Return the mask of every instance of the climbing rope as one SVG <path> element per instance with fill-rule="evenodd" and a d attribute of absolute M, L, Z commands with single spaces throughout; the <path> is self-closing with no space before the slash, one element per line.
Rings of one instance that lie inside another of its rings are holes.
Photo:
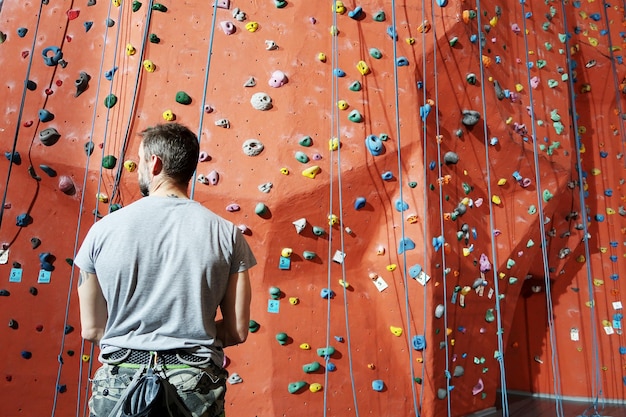
<path fill-rule="evenodd" d="M 541 248 L 544 283 L 546 294 L 547 318 L 549 331 L 551 355 L 551 364 L 553 376 L 553 385 L 554 393 L 556 398 L 555 405 L 557 417 L 563 417 L 563 409 L 560 373 L 557 346 L 551 290 L 550 273 L 545 225 L 547 222 L 544 210 L 539 161 L 539 152 L 536 133 L 536 123 L 535 107 L 533 97 L 533 89 L 531 85 L 530 58 L 526 19 L 523 19 L 523 32 L 525 51 L 526 72 L 530 106 L 531 128 L 531 138 L 533 149 L 534 168 L 539 219 L 539 225 L 541 240 Z M 521 1 L 521 12 L 523 17 L 526 13 L 525 8 L 525 4 Z"/>
<path fill-rule="evenodd" d="M 200 102 L 200 114 L 197 135 L 198 143 L 201 143 L 203 120 L 204 122 L 205 108 L 205 103 L 208 92 L 208 86 L 209 76 L 213 51 L 213 46 L 216 23 L 218 0 L 214 0 L 213 7 L 213 11 L 207 57 L 205 76 L 204 80 L 202 98 Z M 197 169 L 193 175 L 191 182 L 190 195 L 190 199 L 194 199 L 197 174 Z"/>
<path fill-rule="evenodd" d="M 409 299 L 409 284 L 407 281 L 407 255 L 406 250 L 402 250 L 402 266 L 401 271 L 404 290 L 406 330 L 407 345 L 409 354 L 410 382 L 412 392 L 413 408 L 416 416 L 419 416 L 419 410 L 417 404 L 417 395 L 414 381 L 415 375 L 414 364 L 414 355 L 412 347 L 411 314 Z M 394 104 L 395 116 L 396 144 L 396 155 L 398 172 L 399 196 L 400 206 L 404 205 L 402 157 L 401 156 L 401 148 L 402 144 L 401 137 L 399 95 L 397 39 L 392 39 L 393 51 Z M 397 32 L 396 0 L 392 0 L 391 5 L 392 32 L 395 36 Z M 399 210 L 399 220 L 401 231 L 401 244 L 403 245 L 406 238 L 404 210 Z"/>
<path fill-rule="evenodd" d="M 498 352 L 497 357 L 500 374 L 502 413 L 503 417 L 509 417 L 509 409 L 504 358 L 504 346 L 502 334 L 502 315 L 500 303 L 500 295 L 498 277 L 498 269 L 497 246 L 495 238 L 494 203 L 491 197 L 488 199 L 489 215 L 489 223 L 493 279 L 495 295 L 495 302 Z M 482 59 L 483 55 L 483 41 L 485 37 L 482 30 L 483 27 L 481 21 L 482 12 L 480 0 L 477 0 L 477 21 L 479 58 L 479 62 L 481 86 L 481 95 L 483 119 L 483 131 L 485 154 L 485 161 L 487 192 L 487 196 L 492 196 L 490 160 L 489 153 L 489 145 L 487 121 L 487 109 L 485 85 L 485 67 Z"/>
<path fill-rule="evenodd" d="M 575 97 L 573 68 L 574 62 L 572 58 L 569 44 L 570 36 L 568 33 L 565 38 L 565 45 L 568 79 L 569 94 L 568 98 L 573 129 L 575 137 L 576 155 L 576 167 L 578 179 L 578 199 L 580 206 L 584 237 L 583 242 L 585 253 L 585 264 L 587 277 L 591 331 L 592 347 L 592 361 L 594 372 L 594 376 L 592 380 L 592 394 L 594 399 L 592 406 L 597 413 L 597 407 L 600 395 L 602 395 L 602 385 L 600 371 L 598 332 L 596 320 L 596 309 L 594 297 L 592 271 L 591 273 L 588 222 L 588 214 L 585 199 L 581 152 L 580 152 L 582 144 L 579 132 Z M 567 17 L 564 0 L 560 4 L 563 16 L 563 28 L 568 29 Z"/>
<path fill-rule="evenodd" d="M 149 38 L 149 30 L 151 21 L 152 13 L 153 0 L 149 0 L 147 7 L 147 11 L 146 20 L 143 33 L 139 56 L 137 60 L 138 64 L 137 69 L 131 102 L 130 109 L 123 138 L 122 144 L 119 149 L 118 164 L 109 202 L 109 210 L 110 212 L 114 200 L 119 201 L 119 198 L 116 200 L 116 194 L 120 184 L 124 166 L 122 162 L 125 158 L 126 150 L 136 110 L 136 105 L 140 80 L 143 73 L 142 69 L 145 53 L 146 46 Z"/>

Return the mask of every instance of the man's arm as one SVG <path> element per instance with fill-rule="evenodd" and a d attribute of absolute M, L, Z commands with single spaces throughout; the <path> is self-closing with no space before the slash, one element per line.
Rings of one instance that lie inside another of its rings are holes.
<path fill-rule="evenodd" d="M 81 329 L 81 334 L 83 338 L 92 342 L 98 344 L 103 335 L 108 316 L 107 309 L 107 305 L 97 278 L 96 274 L 81 271 L 78 285 L 78 289 Z"/>
<path fill-rule="evenodd" d="M 220 305 L 222 315 L 223 319 L 216 322 L 217 338 L 221 340 L 224 347 L 230 346 L 245 342 L 248 336 L 250 316 L 251 288 L 248 271 L 242 272 L 230 275 L 226 293 Z"/>

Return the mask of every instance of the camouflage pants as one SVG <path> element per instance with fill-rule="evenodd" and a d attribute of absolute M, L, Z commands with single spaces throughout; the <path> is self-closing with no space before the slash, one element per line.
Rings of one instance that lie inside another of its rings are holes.
<path fill-rule="evenodd" d="M 175 387 L 180 398 L 190 411 L 193 417 L 224 417 L 224 400 L 226 389 L 227 371 L 211 364 L 210 366 L 201 368 L 193 367 L 170 369 L 165 366 L 157 366 L 160 375 L 165 375 L 170 384 Z M 137 369 L 108 364 L 103 364 L 96 372 L 92 381 L 92 394 L 89 401 L 90 417 L 108 417 L 136 373 Z"/>

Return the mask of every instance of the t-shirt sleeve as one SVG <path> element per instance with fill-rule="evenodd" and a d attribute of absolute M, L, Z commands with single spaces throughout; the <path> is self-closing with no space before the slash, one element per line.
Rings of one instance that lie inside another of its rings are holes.
<path fill-rule="evenodd" d="M 89 273 L 96 273 L 93 254 L 94 252 L 94 247 L 93 230 L 90 230 L 84 240 L 74 259 L 74 264 L 83 271 Z"/>
<path fill-rule="evenodd" d="M 234 229 L 234 241 L 233 260 L 231 264 L 230 275 L 240 272 L 243 272 L 256 265 L 257 262 L 243 234 L 236 226 Z"/>

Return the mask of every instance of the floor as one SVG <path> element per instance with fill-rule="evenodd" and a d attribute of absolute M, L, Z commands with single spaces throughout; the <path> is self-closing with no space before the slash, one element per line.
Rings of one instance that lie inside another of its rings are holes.
<path fill-rule="evenodd" d="M 541 398 L 523 395 L 514 395 L 508 394 L 508 401 L 509 417 L 556 417 L 556 399 Z M 568 401 L 562 400 L 563 417 L 626 417 L 626 402 L 619 404 L 605 404 L 604 407 L 600 403 L 595 410 L 591 401 Z M 504 417 L 501 402 L 496 407 L 466 416 L 468 417 Z"/>

